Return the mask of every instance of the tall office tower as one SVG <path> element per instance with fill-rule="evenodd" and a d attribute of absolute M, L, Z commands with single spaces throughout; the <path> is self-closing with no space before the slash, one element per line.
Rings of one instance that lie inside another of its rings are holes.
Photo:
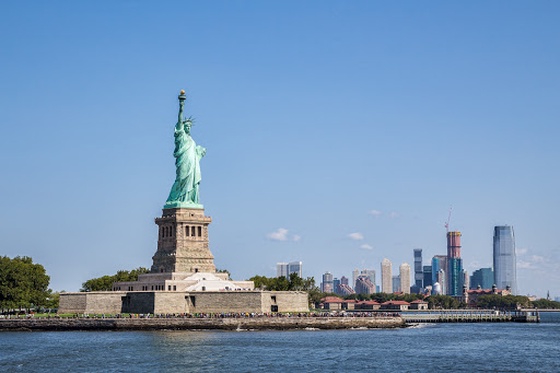
<path fill-rule="evenodd" d="M 399 279 L 401 291 L 405 294 L 410 294 L 411 282 L 411 269 L 409 264 L 407 263 L 402 263 L 399 268 Z"/>
<path fill-rule="evenodd" d="M 392 292 L 395 293 L 399 293 L 401 292 L 400 279 L 399 275 L 393 275 L 392 278 Z"/>
<path fill-rule="evenodd" d="M 517 294 L 516 265 L 515 239 L 514 235 L 513 226 L 494 226 L 493 248 L 494 282 L 498 289 L 505 289 L 509 286 L 513 295 Z"/>
<path fill-rule="evenodd" d="M 340 286 L 340 280 L 341 279 L 335 278 L 333 280 L 333 292 L 334 292 L 338 294 L 338 289 Z"/>
<path fill-rule="evenodd" d="M 414 256 L 414 277 L 415 285 L 419 291 L 421 289 L 425 286 L 423 282 L 424 278 L 423 272 L 422 253 L 422 249 L 415 249 L 413 250 Z"/>
<path fill-rule="evenodd" d="M 476 289 L 480 286 L 481 289 L 491 289 L 494 282 L 494 273 L 492 268 L 480 268 L 482 269 L 475 270 L 472 274 L 470 278 L 470 284 L 469 289 Z"/>
<path fill-rule="evenodd" d="M 356 288 L 355 290 L 357 294 L 372 294 L 376 292 L 376 288 L 374 284 L 371 282 L 369 277 L 365 275 L 359 275 L 356 281 Z"/>
<path fill-rule="evenodd" d="M 447 232 L 447 254 L 448 258 L 460 258 L 461 256 L 461 232 L 455 231 L 451 231 L 453 232 Z"/>
<path fill-rule="evenodd" d="M 432 285 L 436 283 L 437 282 L 439 282 L 442 288 L 442 292 L 444 289 L 446 284 L 441 282 L 440 283 L 439 275 L 439 271 L 442 270 L 444 271 L 444 279 L 446 278 L 445 273 L 447 273 L 448 262 L 447 257 L 446 255 L 435 255 L 432 259 Z M 444 294 L 446 293 L 441 293 Z"/>
<path fill-rule="evenodd" d="M 347 277 L 343 276 L 340 279 L 340 284 L 343 285 L 349 285 L 349 281 Z"/>
<path fill-rule="evenodd" d="M 284 277 L 288 278 L 288 263 L 284 262 L 278 262 L 276 265 L 277 270 L 277 274 L 276 277 Z"/>
<path fill-rule="evenodd" d="M 393 291 L 392 280 L 392 263 L 386 258 L 382 260 L 381 267 L 381 277 L 382 287 L 381 291 L 385 293 L 392 293 Z"/>
<path fill-rule="evenodd" d="M 352 286 L 354 289 L 356 285 L 356 281 L 360 273 L 359 269 L 354 269 L 352 272 Z"/>
<path fill-rule="evenodd" d="M 295 273 L 301 278 L 303 277 L 302 272 L 302 262 L 300 261 L 297 261 L 288 263 L 284 262 L 281 262 L 277 263 L 276 268 L 277 266 L 277 276 L 275 277 L 284 277 L 289 278 L 291 273 Z"/>
<path fill-rule="evenodd" d="M 360 272 L 360 275 L 364 275 L 368 277 L 371 282 L 375 285 L 376 283 L 376 274 L 375 270 L 371 269 L 365 269 Z"/>
<path fill-rule="evenodd" d="M 445 294 L 455 296 L 462 295 L 463 282 L 463 266 L 461 256 L 461 232 L 455 231 L 447 232 L 447 258 L 448 262 L 447 271 L 447 280 L 446 287 L 447 289 Z"/>
<path fill-rule="evenodd" d="M 330 293 L 334 292 L 333 279 L 334 281 L 333 275 L 329 272 L 325 272 L 322 277 L 321 290 L 321 291 L 326 293 Z"/>
<path fill-rule="evenodd" d="M 465 270 L 463 270 L 463 288 L 465 289 L 469 289 L 470 284 L 470 280 L 468 272 Z"/>
<path fill-rule="evenodd" d="M 301 278 L 303 278 L 302 267 L 302 262 L 300 261 L 296 261 L 288 263 L 288 277 L 290 273 L 295 273 Z"/>
<path fill-rule="evenodd" d="M 353 272 L 353 278 L 355 278 L 354 283 L 354 287 L 356 284 L 357 279 L 361 276 L 367 276 L 371 282 L 375 285 L 376 283 L 376 274 L 375 270 L 371 269 L 365 269 L 361 270 L 355 269 Z"/>
<path fill-rule="evenodd" d="M 423 271 L 424 279 L 423 281 L 424 287 L 431 286 L 433 285 L 432 276 L 432 266 L 430 265 L 426 265 L 428 266 L 423 266 Z"/>
<path fill-rule="evenodd" d="M 463 264 L 461 258 L 448 258 L 447 287 L 445 294 L 449 295 L 456 296 L 462 295 L 462 293 L 464 282 Z"/>

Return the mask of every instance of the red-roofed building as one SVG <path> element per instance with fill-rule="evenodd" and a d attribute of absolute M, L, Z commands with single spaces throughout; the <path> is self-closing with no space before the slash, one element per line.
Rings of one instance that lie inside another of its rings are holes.
<path fill-rule="evenodd" d="M 428 308 L 428 302 L 418 299 L 419 300 L 412 301 L 410 304 L 409 309 L 420 310 L 427 310 Z"/>
<path fill-rule="evenodd" d="M 393 300 L 395 301 L 388 301 L 381 304 L 380 310 L 403 311 L 405 311 L 409 309 L 410 303 L 403 301 Z"/>
<path fill-rule="evenodd" d="M 381 305 L 377 302 L 373 300 L 368 300 L 370 301 L 360 301 L 355 304 L 354 307 L 355 310 L 377 310 L 379 309 Z"/>
<path fill-rule="evenodd" d="M 335 296 L 328 296 L 326 297 L 321 299 L 321 305 L 320 303 L 321 308 L 332 310 L 341 310 L 342 308 L 342 304 L 344 301 L 343 299 Z"/>
<path fill-rule="evenodd" d="M 342 309 L 349 310 L 354 310 L 356 305 L 359 302 L 356 300 L 344 300 L 342 304 Z"/>

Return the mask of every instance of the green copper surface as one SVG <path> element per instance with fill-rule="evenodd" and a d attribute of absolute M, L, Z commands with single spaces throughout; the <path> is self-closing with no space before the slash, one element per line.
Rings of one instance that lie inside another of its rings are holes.
<path fill-rule="evenodd" d="M 178 96 L 180 105 L 178 116 L 178 120 L 174 130 L 175 146 L 174 154 L 176 169 L 176 178 L 169 195 L 164 208 L 203 208 L 203 205 L 199 204 L 199 185 L 201 180 L 200 159 L 206 154 L 206 149 L 196 144 L 190 133 L 193 122 L 191 118 L 185 119 L 183 115 L 184 105 L 186 98 L 184 91 Z"/>

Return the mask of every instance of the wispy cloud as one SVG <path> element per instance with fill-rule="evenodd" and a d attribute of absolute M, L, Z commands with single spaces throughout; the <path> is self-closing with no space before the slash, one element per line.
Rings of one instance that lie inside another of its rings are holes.
<path fill-rule="evenodd" d="M 472 272 L 481 268 L 491 268 L 493 264 L 483 263 L 479 261 L 475 260 L 467 264 L 466 265 L 466 266 L 472 274 Z"/>
<path fill-rule="evenodd" d="M 373 247 L 371 245 L 367 244 L 363 244 L 359 247 L 362 249 L 367 250 L 373 250 Z"/>
<path fill-rule="evenodd" d="M 348 237 L 353 240 L 363 240 L 364 238 L 363 234 L 359 232 L 356 232 L 348 234 Z"/>
<path fill-rule="evenodd" d="M 267 235 L 268 238 L 274 241 L 286 241 L 288 238 L 288 230 L 284 228 L 278 228 L 277 230 L 268 234 Z"/>
<path fill-rule="evenodd" d="M 396 212 L 391 212 L 390 214 L 389 212 L 389 217 L 393 219 L 399 217 L 399 214 Z"/>
<path fill-rule="evenodd" d="M 267 234 L 267 238 L 273 241 L 294 241 L 296 242 L 301 240 L 301 236 L 297 235 L 290 235 L 288 230 L 284 228 L 279 228 L 275 231 Z"/>
<path fill-rule="evenodd" d="M 548 275 L 552 273 L 556 273 L 560 268 L 560 263 L 554 258 L 550 256 L 534 255 L 536 254 L 528 255 L 531 252 L 527 249 L 518 249 L 517 252 L 518 257 L 517 260 L 517 269 L 528 270 L 534 271 L 537 273 L 542 273 Z"/>
<path fill-rule="evenodd" d="M 373 216 L 376 217 L 381 216 L 382 214 L 382 212 L 378 210 L 373 209 L 368 212 L 368 214 Z"/>

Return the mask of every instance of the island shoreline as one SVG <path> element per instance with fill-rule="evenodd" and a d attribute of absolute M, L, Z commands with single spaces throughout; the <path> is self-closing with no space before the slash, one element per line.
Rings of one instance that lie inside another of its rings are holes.
<path fill-rule="evenodd" d="M 7 331 L 90 331 L 179 330 L 228 330 L 232 331 L 239 330 L 298 330 L 313 329 L 326 330 L 349 329 L 386 329 L 401 328 L 409 326 L 401 317 L 288 317 L 284 318 L 56 318 L 0 319 L 0 332 Z"/>

